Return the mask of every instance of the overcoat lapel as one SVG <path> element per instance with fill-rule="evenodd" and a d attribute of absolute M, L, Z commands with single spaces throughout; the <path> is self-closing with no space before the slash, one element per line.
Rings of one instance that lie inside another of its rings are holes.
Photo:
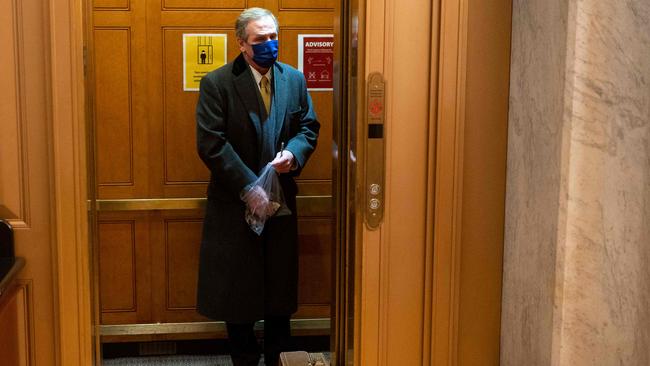
<path fill-rule="evenodd" d="M 255 129 L 257 137 L 257 146 L 261 146 L 260 153 L 260 165 L 264 165 L 274 158 L 276 151 L 280 145 L 280 140 L 285 119 L 288 97 L 287 79 L 282 65 L 275 63 L 273 71 L 273 92 L 271 108 L 268 118 L 267 117 L 259 91 L 255 84 L 254 78 L 250 68 L 241 54 L 235 61 L 233 66 L 234 82 L 237 93 L 246 110 L 250 120 Z"/>
<path fill-rule="evenodd" d="M 271 111 L 271 117 L 269 120 L 273 122 L 275 126 L 270 126 L 274 132 L 274 141 L 273 139 L 274 146 L 279 146 L 279 141 L 284 123 L 287 108 L 288 92 L 286 75 L 284 73 L 283 67 L 276 63 L 274 66 L 274 74 L 273 78 L 274 84 L 274 90 L 273 101 Z"/>
<path fill-rule="evenodd" d="M 260 146 L 262 139 L 262 122 L 261 118 L 266 116 L 261 116 L 260 104 L 259 103 L 258 91 L 255 87 L 255 82 L 251 71 L 243 57 L 240 55 L 235 61 L 233 67 L 234 81 L 234 85 L 238 95 L 242 102 L 248 114 L 249 118 L 255 129 L 257 137 L 257 145 Z"/>

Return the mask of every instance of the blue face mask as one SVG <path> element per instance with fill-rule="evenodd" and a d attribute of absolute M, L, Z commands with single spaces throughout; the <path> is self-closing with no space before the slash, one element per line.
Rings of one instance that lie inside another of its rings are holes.
<path fill-rule="evenodd" d="M 258 65 L 264 68 L 268 68 L 272 66 L 276 60 L 278 55 L 278 40 L 270 40 L 265 42 L 257 44 L 251 45 L 254 53 L 253 58 L 254 62 Z"/>

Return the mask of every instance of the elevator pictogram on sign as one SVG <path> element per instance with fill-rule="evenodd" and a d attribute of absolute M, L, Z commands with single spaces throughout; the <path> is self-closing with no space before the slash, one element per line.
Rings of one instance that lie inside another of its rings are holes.
<path fill-rule="evenodd" d="M 183 91 L 198 91 L 201 78 L 209 72 L 223 65 L 227 62 L 227 38 L 226 34 L 183 34 Z"/>

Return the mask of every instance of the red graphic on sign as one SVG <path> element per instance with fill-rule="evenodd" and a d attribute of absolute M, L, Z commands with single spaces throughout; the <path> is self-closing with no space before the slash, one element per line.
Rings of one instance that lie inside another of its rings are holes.
<path fill-rule="evenodd" d="M 374 99 L 371 99 L 368 107 L 369 109 L 370 117 L 375 118 L 376 118 L 380 117 L 383 110 L 383 106 L 381 100 L 377 98 L 372 98 Z"/>
<path fill-rule="evenodd" d="M 302 57 L 301 67 L 307 81 L 307 85 L 308 89 L 327 89 L 331 90 L 333 87 L 333 63 L 334 59 L 333 44 L 333 37 L 321 36 L 303 36 L 301 40 Z"/>

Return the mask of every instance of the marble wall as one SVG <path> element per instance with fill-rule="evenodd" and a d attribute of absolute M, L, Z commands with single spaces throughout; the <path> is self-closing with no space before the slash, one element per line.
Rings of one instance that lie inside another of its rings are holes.
<path fill-rule="evenodd" d="M 501 357 L 503 365 L 650 365 L 650 1 L 644 0 L 514 0 L 513 5 L 513 31 L 504 271 Z"/>
<path fill-rule="evenodd" d="M 508 148 L 503 296 L 502 311 L 502 365 L 549 365 L 551 356 L 554 289 L 561 164 L 567 29 L 566 18 L 567 0 L 552 1 L 542 0 L 514 0 L 513 4 Z"/>

